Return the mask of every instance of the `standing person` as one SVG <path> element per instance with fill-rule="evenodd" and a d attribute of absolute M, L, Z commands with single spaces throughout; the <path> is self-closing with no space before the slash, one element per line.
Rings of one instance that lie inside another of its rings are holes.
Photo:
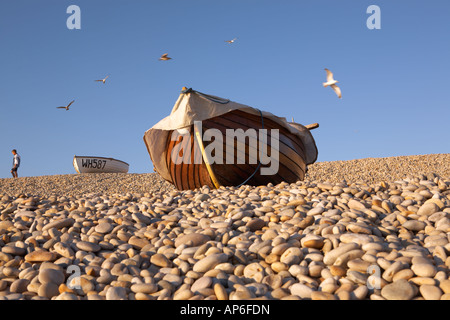
<path fill-rule="evenodd" d="M 18 154 L 16 149 L 13 149 L 12 152 L 13 156 L 14 154 L 13 161 L 13 166 L 11 170 L 11 172 L 14 178 L 18 178 L 18 174 L 17 171 L 20 165 L 20 156 Z"/>

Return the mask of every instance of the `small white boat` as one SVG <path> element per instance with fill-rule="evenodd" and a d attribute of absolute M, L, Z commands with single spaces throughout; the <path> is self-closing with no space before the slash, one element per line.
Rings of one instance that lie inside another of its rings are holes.
<path fill-rule="evenodd" d="M 111 158 L 102 157 L 86 156 L 74 156 L 73 163 L 75 170 L 79 173 L 127 173 L 129 169 L 129 164 L 123 161 Z"/>

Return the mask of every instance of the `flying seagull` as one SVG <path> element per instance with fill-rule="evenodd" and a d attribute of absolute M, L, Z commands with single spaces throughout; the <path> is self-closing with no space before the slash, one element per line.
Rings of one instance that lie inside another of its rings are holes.
<path fill-rule="evenodd" d="M 330 86 L 335 92 L 339 98 L 342 98 L 341 89 L 335 84 L 339 82 L 335 80 L 334 80 L 332 72 L 326 68 L 325 67 L 325 71 L 327 72 L 327 82 L 324 82 L 323 85 L 325 87 Z"/>
<path fill-rule="evenodd" d="M 164 61 L 172 59 L 173 58 L 168 57 L 168 53 L 166 53 L 162 55 L 159 60 L 163 60 Z"/>
<path fill-rule="evenodd" d="M 237 41 L 237 38 L 233 38 L 235 39 L 224 41 L 230 44 L 234 43 L 235 41 L 236 39 Z"/>
<path fill-rule="evenodd" d="M 59 109 L 64 109 L 68 111 L 70 106 L 72 105 L 75 100 L 71 101 L 67 106 L 56 107 Z"/>
<path fill-rule="evenodd" d="M 104 78 L 105 79 L 97 80 L 94 81 L 98 82 L 103 82 L 103 85 L 106 81 L 106 80 L 109 76 L 109 75 Z"/>

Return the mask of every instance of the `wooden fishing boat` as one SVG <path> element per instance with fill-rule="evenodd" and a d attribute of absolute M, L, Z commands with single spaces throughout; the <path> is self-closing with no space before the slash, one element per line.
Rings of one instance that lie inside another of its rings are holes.
<path fill-rule="evenodd" d="M 129 169 L 129 164 L 123 161 L 111 158 L 90 156 L 77 156 L 75 155 L 73 159 L 73 165 L 77 173 L 127 173 Z"/>
<path fill-rule="evenodd" d="M 290 183 L 304 179 L 308 165 L 317 160 L 317 149 L 310 130 L 317 127 L 317 124 L 306 126 L 294 123 L 288 123 L 284 118 L 224 99 L 184 88 L 170 116 L 162 120 L 144 134 L 144 140 L 155 169 L 163 178 L 172 183 L 180 190 L 196 189 L 206 185 L 210 187 L 250 185 L 254 186 L 280 183 L 284 181 Z"/>

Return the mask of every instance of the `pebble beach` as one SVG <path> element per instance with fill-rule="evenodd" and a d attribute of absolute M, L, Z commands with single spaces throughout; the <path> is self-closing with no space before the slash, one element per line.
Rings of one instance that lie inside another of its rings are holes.
<path fill-rule="evenodd" d="M 0 179 L 0 300 L 332 300 L 450 300 L 450 153 L 315 163 L 309 167 L 305 180 L 296 183 L 260 186 L 222 187 L 216 190 L 206 187 L 191 191 L 179 191 L 155 174 L 81 174 Z"/>

